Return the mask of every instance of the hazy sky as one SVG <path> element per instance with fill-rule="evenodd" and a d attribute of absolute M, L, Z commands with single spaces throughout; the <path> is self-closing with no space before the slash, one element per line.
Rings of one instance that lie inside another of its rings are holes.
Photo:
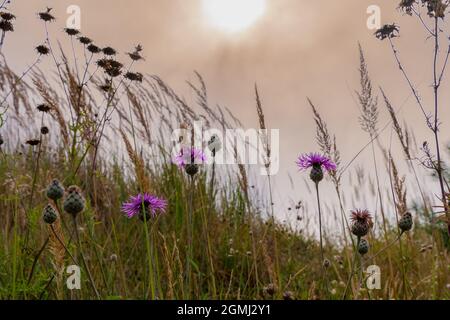
<path fill-rule="evenodd" d="M 259 84 L 268 127 L 280 129 L 281 139 L 281 170 L 275 181 L 278 193 L 284 193 L 288 186 L 287 173 L 299 177 L 294 163 L 297 153 L 316 150 L 314 139 L 314 124 L 311 111 L 306 101 L 307 96 L 313 100 L 328 123 L 330 130 L 336 134 L 344 162 L 349 161 L 367 140 L 358 123 L 358 108 L 354 92 L 359 85 L 357 42 L 362 43 L 376 90 L 382 85 L 396 107 L 403 106 L 400 116 L 413 130 L 418 142 L 431 138 L 395 62 L 387 42 L 378 41 L 366 26 L 368 5 L 381 6 L 382 23 L 398 22 L 401 27 L 401 37 L 395 40 L 406 68 L 430 108 L 431 76 L 431 41 L 426 39 L 426 34 L 416 19 L 403 16 L 396 8 L 399 1 L 377 0 L 268 0 L 266 13 L 253 25 L 244 31 L 232 34 L 213 27 L 203 13 L 201 0 L 12 0 L 11 9 L 17 16 L 15 37 L 5 47 L 11 63 L 18 66 L 33 59 L 32 48 L 44 39 L 43 29 L 35 14 L 46 6 L 53 7 L 58 20 L 52 25 L 51 35 L 63 40 L 64 36 L 61 32 L 67 16 L 66 9 L 71 4 L 80 5 L 82 17 L 81 31 L 102 45 L 110 45 L 125 53 L 138 43 L 143 44 L 146 61 L 139 66 L 140 72 L 159 75 L 185 96 L 188 101 L 194 99 L 185 82 L 194 79 L 193 71 L 197 70 L 203 75 L 208 85 L 211 104 L 219 103 L 230 108 L 248 128 L 257 126 L 253 87 L 255 82 Z M 442 110 L 441 116 L 443 141 L 450 141 L 449 78 L 443 85 Z M 389 119 L 380 100 L 380 123 L 384 124 Z M 383 143 L 389 144 L 389 129 L 381 138 Z M 442 51 L 448 46 L 443 42 Z"/>

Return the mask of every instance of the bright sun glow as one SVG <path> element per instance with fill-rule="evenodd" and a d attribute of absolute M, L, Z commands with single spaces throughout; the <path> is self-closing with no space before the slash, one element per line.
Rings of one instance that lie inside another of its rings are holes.
<path fill-rule="evenodd" d="M 258 18 L 264 14 L 266 7 L 266 0 L 203 0 L 203 6 L 206 15 L 212 24 L 225 31 L 234 32 L 240 31 L 252 25 Z"/>

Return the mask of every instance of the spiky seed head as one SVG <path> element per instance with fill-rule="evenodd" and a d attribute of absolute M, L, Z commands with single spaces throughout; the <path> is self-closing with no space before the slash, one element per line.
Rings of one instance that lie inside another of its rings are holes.
<path fill-rule="evenodd" d="M 44 222 L 48 224 L 52 224 L 57 220 L 58 216 L 55 209 L 50 204 L 46 206 L 43 211 L 43 218 Z"/>
<path fill-rule="evenodd" d="M 47 11 L 38 13 L 40 19 L 46 22 L 51 22 L 55 20 L 55 17 L 49 13 L 53 9 L 51 8 L 47 8 Z"/>
<path fill-rule="evenodd" d="M 38 111 L 42 112 L 47 113 L 51 110 L 51 107 L 49 105 L 45 104 L 41 104 L 37 106 Z"/>
<path fill-rule="evenodd" d="M 64 196 L 64 188 L 61 184 L 57 179 L 54 179 L 48 187 L 47 186 L 46 194 L 48 198 L 54 201 L 56 201 L 60 199 Z"/>
<path fill-rule="evenodd" d="M 40 130 L 41 134 L 43 135 L 47 135 L 49 132 L 49 128 L 46 126 L 42 126 Z"/>
<path fill-rule="evenodd" d="M 16 18 L 15 15 L 12 14 L 8 12 L 0 12 L 0 17 L 5 20 L 8 21 L 14 20 Z"/>
<path fill-rule="evenodd" d="M 40 45 L 35 48 L 38 53 L 38 54 L 43 55 L 48 55 L 50 51 L 48 47 L 44 45 Z"/>
<path fill-rule="evenodd" d="M 4 32 L 12 32 L 14 31 L 14 27 L 12 23 L 9 21 L 4 19 L 0 21 L 0 30 L 2 30 Z"/>
<path fill-rule="evenodd" d="M 111 47 L 108 46 L 108 47 L 103 48 L 102 51 L 105 55 L 109 56 L 113 56 L 116 55 L 117 51 Z"/>
<path fill-rule="evenodd" d="M 401 219 L 399 221 L 398 225 L 400 229 L 402 232 L 406 232 L 411 230 L 413 226 L 413 222 L 412 215 L 410 212 L 406 212 L 406 213 L 402 215 Z"/>
<path fill-rule="evenodd" d="M 85 45 L 88 45 L 92 43 L 92 40 L 90 38 L 83 36 L 79 37 L 78 39 L 80 42 L 81 43 Z"/>
<path fill-rule="evenodd" d="M 70 214 L 74 217 L 76 217 L 79 213 L 83 211 L 85 207 L 85 200 L 81 193 L 81 191 L 79 187 L 75 186 L 72 186 L 67 189 L 66 195 L 63 206 L 64 207 L 64 211 Z"/>
<path fill-rule="evenodd" d="M 64 31 L 65 31 L 67 35 L 72 36 L 78 35 L 81 32 L 77 29 L 73 28 L 65 28 Z"/>
<path fill-rule="evenodd" d="M 127 72 L 124 77 L 131 81 L 143 82 L 143 75 L 141 73 L 137 72 Z"/>
<path fill-rule="evenodd" d="M 87 48 L 88 51 L 94 54 L 100 53 L 102 49 L 97 46 L 91 43 L 91 44 L 88 45 Z"/>
<path fill-rule="evenodd" d="M 326 270 L 327 269 L 331 266 L 331 264 L 330 260 L 326 259 L 325 258 L 323 262 L 323 266 Z"/>
<path fill-rule="evenodd" d="M 358 251 L 360 255 L 364 255 L 368 253 L 370 247 L 368 241 L 365 239 L 361 239 L 358 246 Z"/>
<path fill-rule="evenodd" d="M 26 143 L 27 144 L 31 146 L 36 146 L 40 144 L 42 142 L 38 139 L 29 139 L 31 140 L 27 140 Z"/>

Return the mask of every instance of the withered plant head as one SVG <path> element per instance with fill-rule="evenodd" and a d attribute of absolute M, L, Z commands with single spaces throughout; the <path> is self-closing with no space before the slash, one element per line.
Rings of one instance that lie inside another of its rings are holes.
<path fill-rule="evenodd" d="M 47 135 L 49 132 L 49 128 L 46 126 L 42 126 L 40 130 L 41 134 L 43 135 Z"/>
<path fill-rule="evenodd" d="M 137 45 L 134 51 L 130 53 L 128 53 L 129 57 L 134 61 L 144 60 L 140 53 L 143 49 L 141 45 Z"/>
<path fill-rule="evenodd" d="M 97 46 L 91 43 L 91 44 L 88 45 L 87 50 L 92 53 L 95 54 L 99 53 L 103 50 Z"/>
<path fill-rule="evenodd" d="M 67 35 L 71 36 L 75 36 L 79 34 L 81 32 L 77 29 L 73 28 L 65 28 L 64 31 L 65 31 Z"/>
<path fill-rule="evenodd" d="M 11 14 L 13 13 L 5 12 L 0 12 L 0 17 L 5 20 L 8 21 L 10 21 L 16 19 L 15 15 Z"/>
<path fill-rule="evenodd" d="M 85 45 L 88 45 L 92 43 L 93 41 L 89 38 L 84 36 L 80 36 L 78 39 L 80 42 L 81 43 Z"/>
<path fill-rule="evenodd" d="M 109 56 L 113 56 L 116 55 L 117 51 L 111 47 L 108 46 L 108 47 L 103 48 L 102 51 L 105 55 Z"/>
<path fill-rule="evenodd" d="M 99 89 L 107 93 L 108 91 L 109 93 L 112 89 L 112 83 L 110 79 L 105 79 L 105 83 L 99 86 Z"/>
<path fill-rule="evenodd" d="M 128 72 L 125 74 L 125 78 L 129 79 L 131 81 L 135 81 L 142 82 L 143 80 L 143 75 L 141 73 L 137 72 Z"/>
<path fill-rule="evenodd" d="M 3 136 L 0 134 L 0 146 L 4 144 Z"/>
<path fill-rule="evenodd" d="M 0 22 L 0 30 L 2 30 L 4 32 L 13 32 L 14 30 L 13 23 L 12 25 L 11 21 L 6 20 L 2 19 Z"/>
<path fill-rule="evenodd" d="M 40 45 L 35 48 L 38 53 L 38 54 L 43 55 L 48 55 L 50 51 L 48 47 L 44 45 Z"/>
<path fill-rule="evenodd" d="M 47 7 L 46 11 L 38 13 L 40 19 L 46 22 L 51 22 L 55 20 L 55 17 L 52 15 L 50 13 L 52 9 Z"/>
<path fill-rule="evenodd" d="M 409 15 L 412 15 L 413 11 L 413 8 L 414 4 L 418 1 L 414 0 L 401 0 L 400 4 L 399 4 L 398 8 L 404 12 Z"/>
<path fill-rule="evenodd" d="M 29 139 L 31 140 L 27 140 L 26 143 L 27 144 L 31 146 L 36 146 L 40 144 L 42 142 L 38 139 Z"/>
<path fill-rule="evenodd" d="M 387 38 L 391 38 L 398 37 L 399 33 L 399 28 L 397 25 L 393 24 L 387 24 L 385 25 L 379 29 L 374 33 L 376 37 L 380 40 L 383 40 Z"/>
<path fill-rule="evenodd" d="M 51 110 L 51 107 L 49 105 L 45 104 L 39 104 L 37 107 L 38 111 L 42 112 L 47 113 Z"/>

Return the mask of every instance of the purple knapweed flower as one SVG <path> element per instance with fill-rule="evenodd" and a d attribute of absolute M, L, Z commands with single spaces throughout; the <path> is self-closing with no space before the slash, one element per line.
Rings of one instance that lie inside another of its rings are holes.
<path fill-rule="evenodd" d="M 323 169 L 329 172 L 331 171 L 335 171 L 337 167 L 333 161 L 327 157 L 318 153 L 310 153 L 308 154 L 304 154 L 299 157 L 296 163 L 300 170 L 306 170 L 310 168 L 312 169 L 311 172 L 310 177 L 315 183 L 319 183 L 323 178 Z"/>
<path fill-rule="evenodd" d="M 173 161 L 178 167 L 183 168 L 190 164 L 202 164 L 206 162 L 206 156 L 202 150 L 194 147 L 188 148 L 190 147 L 183 147 L 179 153 L 174 157 Z"/>
<path fill-rule="evenodd" d="M 157 215 L 165 212 L 167 205 L 167 201 L 161 198 L 146 193 L 144 194 L 139 194 L 135 196 L 130 197 L 129 201 L 123 204 L 121 209 L 123 213 L 127 215 L 128 218 L 132 218 L 137 215 L 143 220 L 144 215 L 144 211 L 146 219 L 155 218 Z"/>

